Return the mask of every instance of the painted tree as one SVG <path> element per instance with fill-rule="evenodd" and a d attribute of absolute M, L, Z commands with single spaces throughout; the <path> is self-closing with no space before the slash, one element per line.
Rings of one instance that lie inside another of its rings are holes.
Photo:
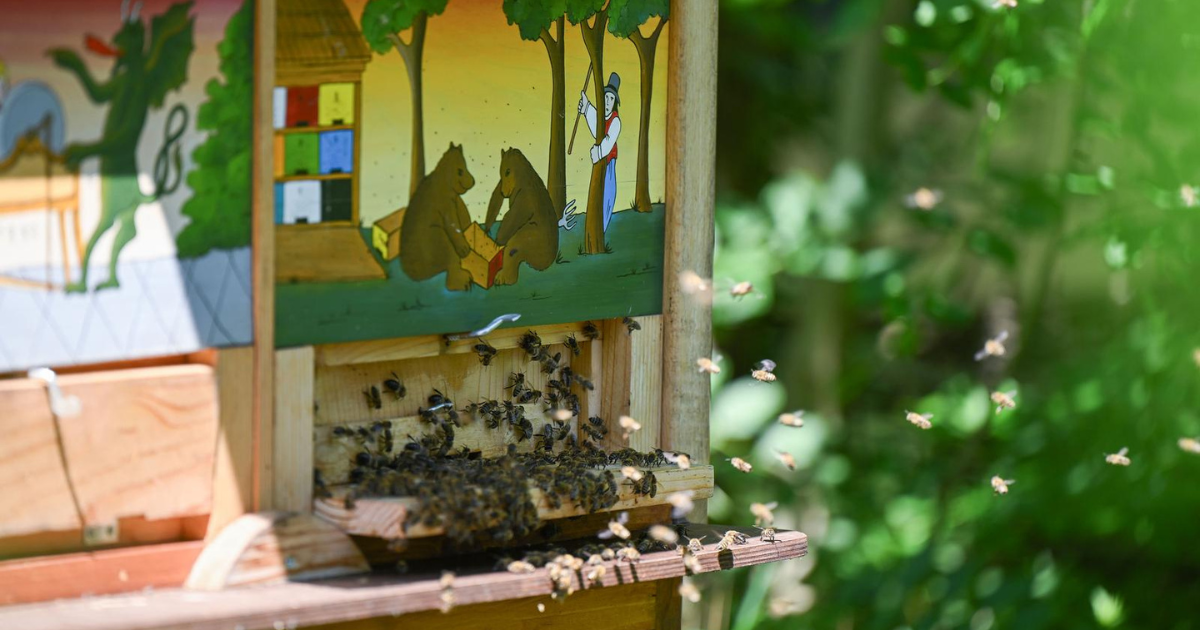
<path fill-rule="evenodd" d="M 566 16 L 572 25 L 579 26 L 591 63 L 591 85 L 594 91 L 592 100 L 596 113 L 595 128 L 599 131 L 605 129 L 604 112 L 604 92 L 605 78 L 603 70 L 603 45 L 608 16 L 605 6 L 608 0 L 566 0 Z M 604 159 L 594 163 L 590 179 L 585 222 L 584 251 L 590 254 L 604 253 L 606 249 L 603 220 L 603 202 L 605 167 Z M 594 143 L 599 146 L 604 134 L 598 133 Z"/>
<path fill-rule="evenodd" d="M 361 20 L 364 37 L 373 51 L 379 54 L 385 54 L 395 48 L 405 63 L 408 74 L 412 103 L 412 142 L 410 198 L 425 175 L 425 163 L 423 129 L 422 64 L 423 48 L 428 16 L 442 14 L 449 0 L 370 0 L 364 8 Z M 408 43 L 400 36 L 406 31 L 411 31 Z"/>
<path fill-rule="evenodd" d="M 565 123 L 566 113 L 564 66 L 564 41 L 566 0 L 504 0 L 503 9 L 510 25 L 517 25 L 522 39 L 529 41 L 542 41 L 549 57 L 552 79 L 549 159 L 546 183 L 556 211 L 561 216 L 566 203 L 566 187 L 565 183 L 566 161 Z"/>
<path fill-rule="evenodd" d="M 636 48 L 640 62 L 640 106 L 636 187 L 634 207 L 638 212 L 648 212 L 652 209 L 648 185 L 648 142 L 655 58 L 658 40 L 669 17 L 669 0 L 611 0 L 608 8 L 609 18 L 608 30 L 615 36 L 628 39 Z M 641 26 L 657 16 L 657 23 L 648 35 L 643 34 Z"/>

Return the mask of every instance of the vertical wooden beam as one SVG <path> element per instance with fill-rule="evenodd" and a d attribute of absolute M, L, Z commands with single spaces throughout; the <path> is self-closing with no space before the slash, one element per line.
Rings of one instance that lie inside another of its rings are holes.
<path fill-rule="evenodd" d="M 682 271 L 692 271 L 711 278 L 714 233 L 713 218 L 715 163 L 717 39 L 717 1 L 671 0 L 671 30 L 669 36 L 666 201 L 667 215 L 664 266 L 663 367 L 662 400 L 663 404 L 662 447 L 689 453 L 695 463 L 707 463 L 709 456 L 708 428 L 710 388 L 709 377 L 695 368 L 695 358 L 711 356 L 711 308 L 698 301 L 690 299 L 681 291 L 679 277 Z M 704 507 L 700 505 L 692 520 L 704 521 Z"/>
<path fill-rule="evenodd" d="M 314 348 L 310 346 L 277 350 L 275 361 L 275 415 L 273 449 L 273 487 L 272 508 L 276 510 L 306 513 L 312 509 L 313 477 L 314 369 Z"/>
<path fill-rule="evenodd" d="M 632 335 L 630 347 L 629 404 L 628 414 L 642 423 L 642 429 L 630 437 L 630 446 L 640 451 L 648 451 L 660 446 L 661 441 L 663 353 L 662 342 L 662 316 L 647 316 L 634 318 L 643 327 Z"/>
<path fill-rule="evenodd" d="M 632 336 L 628 334 L 620 319 L 608 319 L 597 323 L 601 331 L 600 348 L 600 377 L 596 381 L 599 397 L 599 409 L 597 414 L 605 420 L 609 430 L 601 447 L 607 450 L 614 450 L 627 446 L 617 419 L 621 416 L 629 414 L 631 402 L 630 382 L 632 351 Z"/>
<path fill-rule="evenodd" d="M 205 538 L 211 540 L 228 524 L 243 514 L 253 509 L 255 455 L 253 447 L 253 437 L 255 398 L 254 385 L 255 352 L 253 346 L 219 349 L 215 366 L 218 396 L 219 426 L 217 437 L 212 509 Z"/>
<path fill-rule="evenodd" d="M 682 623 L 682 599 L 678 592 L 681 582 L 681 578 L 669 578 L 656 581 L 655 630 L 680 630 Z"/>
<path fill-rule="evenodd" d="M 254 351 L 252 379 L 255 395 L 252 407 L 252 440 L 254 457 L 252 506 L 255 511 L 271 505 L 271 480 L 274 390 L 273 386 L 274 366 L 275 232 L 274 217 L 273 142 L 274 132 L 272 112 L 275 62 L 276 18 L 276 0 L 258 0 L 255 5 L 255 34 L 254 57 L 255 72 L 253 145 L 252 264 Z"/>

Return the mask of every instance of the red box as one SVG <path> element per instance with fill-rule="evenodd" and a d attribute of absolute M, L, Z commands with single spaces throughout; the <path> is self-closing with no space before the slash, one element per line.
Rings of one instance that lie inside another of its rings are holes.
<path fill-rule="evenodd" d="M 286 127 L 313 127 L 318 125 L 319 97 L 319 86 L 305 86 L 289 87 L 287 93 Z"/>

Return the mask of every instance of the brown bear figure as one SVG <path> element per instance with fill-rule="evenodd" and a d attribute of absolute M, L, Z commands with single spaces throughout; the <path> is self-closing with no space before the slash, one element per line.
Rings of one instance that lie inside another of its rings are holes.
<path fill-rule="evenodd" d="M 400 257 L 403 270 L 413 280 L 425 280 L 443 271 L 447 272 L 446 287 L 451 290 L 468 290 L 472 280 L 467 271 L 462 268 L 460 261 L 472 251 L 464 235 L 471 222 L 469 213 L 461 196 L 474 186 L 475 180 L 467 169 L 461 145 L 451 144 L 432 171 L 421 181 L 411 199 L 402 221 Z"/>
<path fill-rule="evenodd" d="M 498 215 L 504 199 L 508 200 L 509 208 L 502 220 L 496 239 L 497 245 L 506 246 L 505 259 L 494 280 L 495 284 L 512 284 L 517 281 L 520 263 L 525 262 L 535 270 L 545 270 L 556 261 L 558 253 L 558 217 L 545 184 L 534 168 L 519 150 L 512 148 L 501 152 L 500 179 L 490 199 L 485 227 L 489 232 Z"/>

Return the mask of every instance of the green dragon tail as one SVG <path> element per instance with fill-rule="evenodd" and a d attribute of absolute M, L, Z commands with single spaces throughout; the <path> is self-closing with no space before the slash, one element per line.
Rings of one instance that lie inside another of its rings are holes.
<path fill-rule="evenodd" d="M 157 199 L 178 189 L 184 178 L 181 150 L 181 139 L 187 128 L 189 121 L 189 112 L 183 104 L 175 104 L 168 114 L 164 128 L 164 142 L 156 156 L 153 175 L 154 183 L 154 190 L 153 199 Z"/>

